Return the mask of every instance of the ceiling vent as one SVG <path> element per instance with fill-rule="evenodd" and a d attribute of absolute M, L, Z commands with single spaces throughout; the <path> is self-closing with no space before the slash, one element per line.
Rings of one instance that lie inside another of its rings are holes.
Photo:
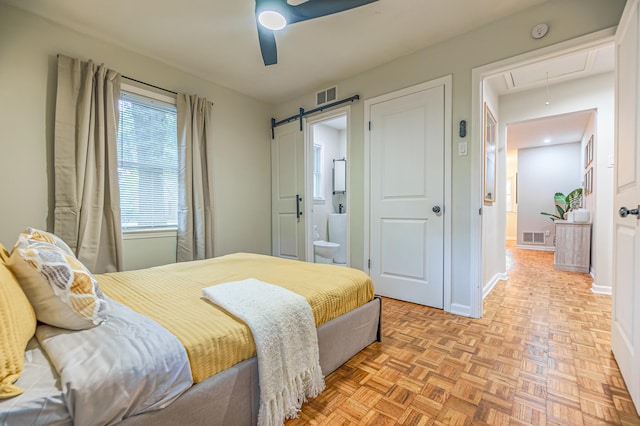
<path fill-rule="evenodd" d="M 337 85 L 323 90 L 316 93 L 316 107 L 337 100 Z"/>

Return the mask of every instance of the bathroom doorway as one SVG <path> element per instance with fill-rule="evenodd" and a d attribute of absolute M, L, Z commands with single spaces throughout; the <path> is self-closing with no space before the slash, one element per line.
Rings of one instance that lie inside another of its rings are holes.
<path fill-rule="evenodd" d="M 311 216 L 307 221 L 307 259 L 312 262 L 333 264 L 345 266 L 349 265 L 349 168 L 348 150 L 349 130 L 349 107 L 338 109 L 307 119 L 305 138 L 307 157 L 307 206 L 311 206 Z"/>

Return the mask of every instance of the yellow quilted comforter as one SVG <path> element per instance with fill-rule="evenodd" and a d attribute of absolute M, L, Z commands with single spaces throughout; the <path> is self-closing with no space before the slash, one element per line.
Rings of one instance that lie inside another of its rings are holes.
<path fill-rule="evenodd" d="M 96 275 L 101 290 L 110 297 L 159 323 L 175 335 L 184 345 L 189 356 L 194 382 L 199 382 L 239 362 L 255 355 L 255 347 L 250 330 L 247 325 L 204 299 L 201 295 L 202 288 L 221 283 L 253 278 L 283 287 L 304 296 L 311 305 L 317 326 L 329 321 L 366 303 L 373 299 L 374 291 L 370 278 L 361 271 L 343 267 L 302 262 L 254 254 L 239 253 L 206 260 L 173 264 L 141 270 Z"/>

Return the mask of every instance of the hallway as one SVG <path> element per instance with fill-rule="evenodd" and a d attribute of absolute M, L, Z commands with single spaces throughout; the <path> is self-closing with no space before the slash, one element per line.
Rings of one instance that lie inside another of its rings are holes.
<path fill-rule="evenodd" d="M 591 280 L 588 275 L 553 270 L 553 253 L 524 250 L 507 247 L 509 281 L 500 282 L 484 302 L 484 317 L 480 319 L 465 318 L 434 309 L 386 298 L 383 302 L 383 340 L 368 347 L 326 378 L 327 389 L 318 397 L 305 404 L 299 419 L 288 421 L 287 425 L 318 424 L 505 425 L 640 425 L 640 420 L 631 401 L 610 349 L 610 329 L 611 297 L 591 293 Z"/>

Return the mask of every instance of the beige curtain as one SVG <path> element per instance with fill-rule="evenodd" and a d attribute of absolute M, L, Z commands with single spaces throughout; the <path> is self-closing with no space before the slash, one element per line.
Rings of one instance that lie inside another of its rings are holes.
<path fill-rule="evenodd" d="M 207 100 L 194 95 L 178 94 L 177 101 L 178 148 L 179 176 L 178 234 L 177 243 L 177 261 L 187 261 L 214 257 L 213 246 L 213 239 L 214 225 L 213 221 L 212 166 L 212 103 Z"/>
<path fill-rule="evenodd" d="M 79 260 L 95 273 L 117 271 L 122 268 L 122 238 L 118 181 L 116 130 L 119 115 L 117 102 L 119 98 L 121 77 L 117 72 L 107 69 L 103 66 L 60 55 L 58 59 L 58 79 L 56 105 L 54 151 L 55 173 L 55 207 L 54 230 L 74 251 Z"/>

